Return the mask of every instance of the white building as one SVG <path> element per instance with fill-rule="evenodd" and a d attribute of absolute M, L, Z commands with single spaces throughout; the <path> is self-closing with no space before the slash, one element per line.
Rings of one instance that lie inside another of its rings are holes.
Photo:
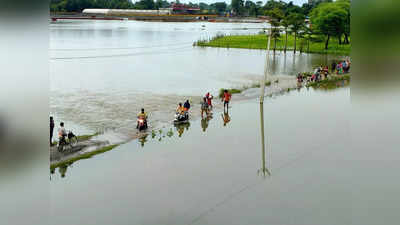
<path fill-rule="evenodd" d="M 164 9 L 154 10 L 145 10 L 125 9 L 84 9 L 82 13 L 84 14 L 95 15 L 144 15 L 168 15 L 172 14 L 172 9 L 168 8 L 162 8 Z"/>

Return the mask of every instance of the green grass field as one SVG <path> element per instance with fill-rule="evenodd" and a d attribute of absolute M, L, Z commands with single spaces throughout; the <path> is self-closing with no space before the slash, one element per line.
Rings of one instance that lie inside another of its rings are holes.
<path fill-rule="evenodd" d="M 220 35 L 215 37 L 210 40 L 199 40 L 193 44 L 197 46 L 210 47 L 233 48 L 256 49 L 266 49 L 268 40 L 266 35 L 262 34 L 255 35 L 240 35 L 222 36 Z M 307 51 L 307 41 L 303 39 L 297 39 L 297 44 L 296 48 L 299 53 L 302 47 L 302 52 L 327 54 L 346 55 L 350 55 L 351 48 L 351 44 L 345 45 L 339 45 L 337 38 L 331 38 L 329 43 L 328 50 L 325 50 L 325 43 L 323 39 L 318 37 L 313 37 L 309 44 L 309 51 Z M 285 35 L 281 35 L 277 41 L 276 46 L 276 50 L 283 50 L 285 43 Z M 294 51 L 294 35 L 288 35 L 288 42 L 287 51 Z M 274 41 L 275 40 L 271 39 L 271 51 L 274 47 Z"/>

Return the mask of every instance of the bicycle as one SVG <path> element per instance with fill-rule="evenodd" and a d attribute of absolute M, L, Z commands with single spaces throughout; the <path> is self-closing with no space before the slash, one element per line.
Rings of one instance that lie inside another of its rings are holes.
<path fill-rule="evenodd" d="M 76 135 L 74 135 L 72 131 L 69 131 L 67 135 L 61 137 L 59 141 L 58 146 L 57 148 L 59 152 L 62 152 L 66 150 L 66 146 L 70 146 L 70 148 L 74 147 L 78 142 L 78 139 Z M 68 140 L 66 138 L 67 136 Z"/>

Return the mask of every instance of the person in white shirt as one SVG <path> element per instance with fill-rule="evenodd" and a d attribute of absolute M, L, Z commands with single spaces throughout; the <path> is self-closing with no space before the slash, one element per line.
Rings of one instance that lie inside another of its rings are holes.
<path fill-rule="evenodd" d="M 60 128 L 58 130 L 58 135 L 60 140 L 65 138 L 67 135 L 67 133 L 64 127 L 64 123 L 62 121 L 60 124 Z"/>

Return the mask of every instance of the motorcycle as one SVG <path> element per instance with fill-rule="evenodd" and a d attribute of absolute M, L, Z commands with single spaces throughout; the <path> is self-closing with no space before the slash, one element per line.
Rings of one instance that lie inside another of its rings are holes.
<path fill-rule="evenodd" d="M 189 116 L 188 112 L 184 112 L 183 114 L 177 112 L 175 115 L 175 119 L 174 119 L 173 123 L 176 124 L 188 123 L 189 121 Z"/>
<path fill-rule="evenodd" d="M 139 131 L 146 130 L 148 126 L 147 125 L 147 120 L 142 118 L 138 118 L 137 120 L 138 126 L 137 124 L 137 129 L 139 129 Z"/>

